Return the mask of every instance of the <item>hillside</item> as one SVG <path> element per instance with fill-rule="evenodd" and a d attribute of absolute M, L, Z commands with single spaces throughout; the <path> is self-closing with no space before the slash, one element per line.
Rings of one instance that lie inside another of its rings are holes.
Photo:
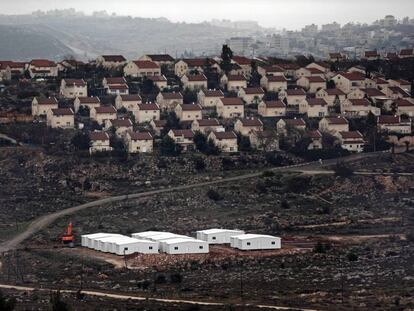
<path fill-rule="evenodd" d="M 128 58 L 135 58 L 145 53 L 167 52 L 174 56 L 180 56 L 184 53 L 192 53 L 197 55 L 203 53 L 216 54 L 228 37 L 237 36 L 251 35 L 253 31 L 220 27 L 205 23 L 196 24 L 174 23 L 162 18 L 155 19 L 145 18 L 119 17 L 104 18 L 88 16 L 67 16 L 63 17 L 26 15 L 16 16 L 10 16 L 0 15 L 0 24 L 20 27 L 25 24 L 25 29 L 36 31 L 39 36 L 48 38 L 53 42 L 53 38 L 74 51 L 73 53 L 84 59 L 94 58 L 98 55 L 110 53 L 117 54 L 123 54 Z M 62 54 L 60 50 L 50 47 L 50 51 L 45 49 L 52 59 Z M 8 43 L 8 50 L 13 50 L 17 45 Z M 13 36 L 3 38 L 7 41 L 14 41 Z M 1 53 L 0 58 L 11 54 Z M 27 52 L 29 58 L 35 53 Z M 37 42 L 32 37 L 29 42 Z"/>
<path fill-rule="evenodd" d="M 25 60 L 35 58 L 42 58 L 59 59 L 68 54 L 73 54 L 73 51 L 60 41 L 55 38 L 27 26 L 10 26 L 0 25 L 0 50 L 0 59 L 4 59 Z"/>

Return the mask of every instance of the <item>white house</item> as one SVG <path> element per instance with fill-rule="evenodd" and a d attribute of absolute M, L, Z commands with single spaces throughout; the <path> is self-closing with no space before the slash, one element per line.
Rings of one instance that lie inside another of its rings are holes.
<path fill-rule="evenodd" d="M 160 109 L 157 103 L 140 103 L 142 104 L 138 104 L 138 109 L 133 112 L 137 123 L 151 122 L 153 120 L 159 120 L 160 118 Z"/>
<path fill-rule="evenodd" d="M 194 239 L 189 239 L 177 238 L 175 239 L 171 239 L 163 242 L 163 250 L 168 254 L 200 254 L 209 252 L 209 244 L 205 241 Z"/>
<path fill-rule="evenodd" d="M 183 86 L 184 89 L 189 88 L 187 89 L 193 90 L 206 89 L 207 87 L 207 82 L 208 84 L 207 77 L 203 74 L 196 74 L 192 75 L 184 75 L 181 79 Z"/>
<path fill-rule="evenodd" d="M 281 238 L 268 235 L 250 234 L 244 234 L 240 235 L 231 237 L 231 247 L 236 248 L 242 250 L 262 250 L 281 249 Z"/>
<path fill-rule="evenodd" d="M 72 109 L 70 108 L 58 108 L 56 109 L 52 109 L 47 112 L 47 125 L 52 128 L 58 128 L 67 129 L 74 128 L 74 113 Z"/>
<path fill-rule="evenodd" d="M 279 92 L 279 91 L 287 89 L 287 79 L 282 75 L 277 75 L 273 76 L 263 76 L 260 81 L 260 85 L 268 91 Z"/>
<path fill-rule="evenodd" d="M 93 108 L 99 107 L 101 104 L 99 97 L 76 97 L 76 99 L 74 101 L 74 109 L 76 114 L 78 112 L 80 107 L 88 108 L 90 110 L 89 111 Z"/>
<path fill-rule="evenodd" d="M 210 244 L 228 244 L 230 243 L 230 239 L 232 236 L 245 234 L 246 233 L 242 230 L 238 230 L 220 229 L 210 229 L 206 230 L 201 230 L 196 232 L 197 236 L 197 239 L 205 241 L 209 243 Z"/>
<path fill-rule="evenodd" d="M 247 104 L 257 103 L 255 104 L 257 104 L 261 102 L 265 94 L 264 90 L 260 87 L 246 87 L 248 88 L 243 88 L 239 89 L 238 93 L 238 97 L 242 98 Z"/>
<path fill-rule="evenodd" d="M 113 120 L 117 118 L 117 113 L 116 109 L 112 106 L 101 106 L 99 107 L 95 107 L 90 110 L 90 117 L 91 119 L 96 121 L 98 124 L 102 125 L 104 124 L 106 120 Z"/>
<path fill-rule="evenodd" d="M 112 147 L 110 145 L 110 138 L 108 134 L 108 133 L 100 131 L 94 131 L 96 132 L 92 132 L 89 134 L 90 140 L 90 146 L 89 150 L 90 154 L 93 154 L 97 152 L 101 152 L 112 151 Z"/>
<path fill-rule="evenodd" d="M 109 70 L 116 69 L 121 67 L 125 65 L 127 61 L 122 55 L 103 55 L 98 57 L 97 56 L 96 63 L 97 67 L 102 67 Z"/>
<path fill-rule="evenodd" d="M 58 102 L 56 98 L 54 97 L 46 98 L 34 97 L 33 101 L 32 102 L 32 115 L 35 116 L 46 116 L 48 112 L 52 109 L 57 109 L 58 107 Z"/>
<path fill-rule="evenodd" d="M 247 86 L 247 81 L 245 76 L 241 75 L 233 75 L 229 74 L 227 75 L 223 75 L 221 79 L 220 80 L 220 84 L 223 88 L 227 88 L 228 91 L 237 91 L 242 88 L 246 88 Z"/>
<path fill-rule="evenodd" d="M 215 108 L 220 101 L 221 98 L 224 98 L 224 93 L 220 90 L 200 90 L 198 93 L 198 103 L 204 108 Z"/>
<path fill-rule="evenodd" d="M 156 63 L 152 61 L 146 60 L 140 60 L 136 61 L 132 61 L 127 64 L 124 68 L 124 76 L 137 77 L 148 77 L 157 76 L 161 75 L 161 71 L 160 66 Z"/>
<path fill-rule="evenodd" d="M 150 132 L 136 132 L 128 131 L 126 134 L 125 138 L 128 151 L 128 153 L 151 153 L 153 150 L 153 138 Z"/>
<path fill-rule="evenodd" d="M 358 153 L 363 151 L 364 144 L 365 144 L 363 136 L 359 131 L 352 131 L 344 132 L 340 131 L 337 135 L 340 141 L 341 145 L 342 148 L 347 150 L 351 152 L 358 152 Z"/>
<path fill-rule="evenodd" d="M 117 95 L 115 102 L 116 109 L 119 109 L 124 108 L 128 111 L 134 112 L 138 109 L 138 105 L 142 103 L 142 99 L 140 95 L 136 94 L 133 94 L 129 95 Z"/>
<path fill-rule="evenodd" d="M 174 110 L 178 104 L 179 105 L 183 104 L 183 97 L 181 93 L 179 92 L 160 92 L 157 96 L 156 100 L 159 105 L 161 110 L 163 110 L 174 111 Z"/>
<path fill-rule="evenodd" d="M 113 250 L 116 255 L 128 255 L 136 253 L 149 254 L 158 254 L 158 243 L 146 240 L 142 240 L 134 239 L 129 237 L 125 237 L 127 238 L 119 239 L 113 243 L 115 246 Z"/>
<path fill-rule="evenodd" d="M 87 97 L 88 96 L 87 83 L 82 79 L 62 79 L 60 89 L 60 95 L 65 98 Z"/>

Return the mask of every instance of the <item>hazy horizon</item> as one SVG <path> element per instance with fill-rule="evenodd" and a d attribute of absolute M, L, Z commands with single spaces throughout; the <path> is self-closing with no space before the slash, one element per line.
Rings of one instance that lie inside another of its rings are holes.
<path fill-rule="evenodd" d="M 119 15 L 128 15 L 136 17 L 144 17 L 153 18 L 164 17 L 174 22 L 202 22 L 214 19 L 247 20 L 257 21 L 261 26 L 292 29 L 299 29 L 305 25 L 314 23 L 319 25 L 336 21 L 342 24 L 353 22 L 370 23 L 388 14 L 394 15 L 398 18 L 402 18 L 414 10 L 414 0 L 395 0 L 391 6 L 388 0 L 368 0 L 364 1 L 350 0 L 345 2 L 336 0 L 233 0 L 222 1 L 218 0 L 203 1 L 199 0 L 178 0 L 174 1 L 168 0 L 120 0 L 116 2 L 104 3 L 97 0 L 73 0 L 69 2 L 60 0 L 30 0 L 22 1 L 18 0 L 13 2 L 3 1 L 0 5 L 0 13 L 5 14 L 27 14 L 37 10 L 48 10 L 74 8 L 87 14 L 97 11 L 105 10 L 109 13 L 115 13 Z"/>

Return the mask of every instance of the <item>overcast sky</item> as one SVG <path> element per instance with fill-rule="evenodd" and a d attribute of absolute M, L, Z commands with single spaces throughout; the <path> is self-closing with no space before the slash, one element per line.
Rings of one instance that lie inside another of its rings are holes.
<path fill-rule="evenodd" d="M 285 0 L 118 0 L 114 1 L 102 0 L 21 0 L 0 0 L 0 13 L 6 14 L 27 13 L 37 10 L 46 10 L 58 8 L 68 8 L 72 7 L 87 13 L 98 10 L 106 10 L 111 13 L 115 12 L 120 15 L 127 15 L 143 17 L 165 17 L 173 21 L 199 22 L 215 18 L 237 20 L 256 20 L 263 26 L 294 29 L 300 28 L 304 25 L 312 23 L 320 24 L 337 21 L 343 24 L 349 21 L 371 22 L 387 14 L 392 14 L 400 18 L 414 13 L 414 0 Z"/>

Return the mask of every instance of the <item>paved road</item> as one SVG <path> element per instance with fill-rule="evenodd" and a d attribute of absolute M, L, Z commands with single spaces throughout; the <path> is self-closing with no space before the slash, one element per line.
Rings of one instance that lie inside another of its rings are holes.
<path fill-rule="evenodd" d="M 140 296 L 134 296 L 122 294 L 118 294 L 96 291 L 91 291 L 85 290 L 81 293 L 91 296 L 108 298 L 120 300 L 128 300 L 143 301 L 165 303 L 170 304 L 177 304 L 205 306 L 218 306 L 222 307 L 228 305 L 228 303 L 216 302 L 207 302 L 190 300 L 170 299 L 155 298 L 151 298 Z M 294 308 L 268 305 L 256 304 L 232 304 L 233 306 L 238 307 L 253 307 L 261 309 L 274 310 L 281 310 L 304 311 L 318 311 L 313 309 Z M 30 292 L 35 290 L 42 291 L 49 293 L 53 290 L 52 289 L 27 287 L 19 286 L 14 286 L 10 285 L 0 284 L 0 288 L 13 290 L 20 291 Z M 78 292 L 75 290 L 60 290 L 60 292 L 65 293 L 71 294 L 75 294 Z"/>
<path fill-rule="evenodd" d="M 210 181 L 173 187 L 154 190 L 139 193 L 110 197 L 98 200 L 66 209 L 50 214 L 42 216 L 32 221 L 30 225 L 25 230 L 9 240 L 0 244 L 0 254 L 17 248 L 19 244 L 44 228 L 45 228 L 60 218 L 89 208 L 96 207 L 106 204 L 119 202 L 134 199 L 190 189 L 194 188 L 214 185 L 254 178 L 261 176 L 264 171 L 285 172 L 290 171 L 307 172 L 313 170 L 319 170 L 326 167 L 331 166 L 336 164 L 338 160 L 345 162 L 355 161 L 371 157 L 375 157 L 385 152 L 379 152 L 375 153 L 368 153 L 356 154 L 346 157 L 338 159 L 325 160 L 322 165 L 318 162 L 310 162 L 297 165 L 283 167 L 279 167 L 242 175 Z"/>

